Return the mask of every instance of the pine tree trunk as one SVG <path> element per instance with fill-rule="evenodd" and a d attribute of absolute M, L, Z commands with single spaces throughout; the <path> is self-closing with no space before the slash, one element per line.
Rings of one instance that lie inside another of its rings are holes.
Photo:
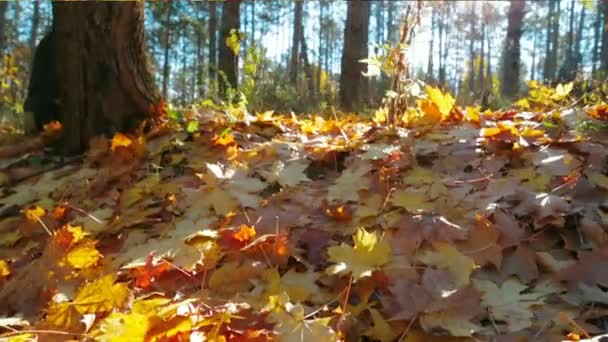
<path fill-rule="evenodd" d="M 6 48 L 7 40 L 6 16 L 9 2 L 7 1 L 0 1 L 0 66 L 3 62 L 3 58 L 4 54 Z"/>
<path fill-rule="evenodd" d="M 592 63 L 592 76 L 593 78 L 597 77 L 597 72 L 599 61 L 600 52 L 599 49 L 599 45 L 602 31 L 600 29 L 602 25 L 602 21 L 601 20 L 602 16 L 602 12 L 599 10 L 597 10 L 594 23 L 593 30 L 594 28 L 593 40 Z"/>
<path fill-rule="evenodd" d="M 429 46 L 427 66 L 427 74 L 426 76 L 427 82 L 431 82 L 433 78 L 433 52 L 434 40 L 436 25 L 436 21 L 437 11 L 435 7 L 432 8 L 431 25 L 431 38 L 429 41 Z"/>
<path fill-rule="evenodd" d="M 546 26 L 545 56 L 543 74 L 543 78 L 545 82 L 549 81 L 552 78 L 550 74 L 551 66 L 552 44 L 552 34 L 553 26 L 555 1 L 549 1 L 548 3 L 549 7 Z"/>
<path fill-rule="evenodd" d="M 515 97 L 519 91 L 521 61 L 520 60 L 520 40 L 522 33 L 522 28 L 525 6 L 525 2 L 517 0 L 511 0 L 508 15 L 508 20 L 507 35 L 505 43 L 504 61 L 503 68 L 503 80 L 501 90 L 502 95 L 507 99 L 511 99 Z"/>
<path fill-rule="evenodd" d="M 322 91 L 322 85 L 321 81 L 323 70 L 323 55 L 325 50 L 323 42 L 324 32 L 324 15 L 325 5 L 324 1 L 319 1 L 319 35 L 318 37 L 319 41 L 318 52 L 317 81 L 316 79 L 317 87 L 317 94 L 320 98 Z"/>
<path fill-rule="evenodd" d="M 168 98 L 168 90 L 170 67 L 169 59 L 169 55 L 171 39 L 171 17 L 173 9 L 173 2 L 169 1 L 167 4 L 166 15 L 164 25 L 164 36 L 163 40 L 164 48 L 164 54 L 162 78 L 162 95 L 164 98 Z"/>
<path fill-rule="evenodd" d="M 349 111 L 353 111 L 360 108 L 362 98 L 368 95 L 362 93 L 365 87 L 364 83 L 366 80 L 362 74 L 366 67 L 358 61 L 368 57 L 368 39 L 369 19 L 371 7 L 371 3 L 367 1 L 356 0 L 348 2 L 346 23 L 344 33 L 344 42 L 341 65 L 340 86 L 340 103 L 343 109 Z"/>
<path fill-rule="evenodd" d="M 217 81 L 216 73 L 217 63 L 217 15 L 216 2 L 214 1 L 207 2 L 209 11 L 209 21 L 208 25 L 209 39 L 209 47 L 208 45 L 209 53 L 209 79 L 210 91 L 214 92 Z"/>
<path fill-rule="evenodd" d="M 555 0 L 554 2 L 556 7 L 556 11 L 555 11 L 553 20 L 552 39 L 552 48 L 550 57 L 550 61 L 549 80 L 553 81 L 555 79 L 557 68 L 557 64 L 559 53 L 559 28 L 561 11 L 560 6 L 560 0 Z"/>
<path fill-rule="evenodd" d="M 475 61 L 476 57 L 474 48 L 476 27 L 476 15 L 475 10 L 476 2 L 470 2 L 471 7 L 470 18 L 469 48 L 469 64 L 470 62 L 469 73 L 468 86 L 469 96 L 474 94 L 475 86 Z"/>
<path fill-rule="evenodd" d="M 39 121 L 49 115 L 49 109 L 56 109 L 56 113 L 51 113 L 63 124 L 63 140 L 60 146 L 65 154 L 82 152 L 92 137 L 117 131 L 126 131 L 136 128 L 139 122 L 150 115 L 150 109 L 157 105 L 160 99 L 147 63 L 147 51 L 144 26 L 144 2 L 69 2 L 55 1 L 53 5 L 53 31 L 41 42 L 36 51 L 26 108 L 32 110 Z"/>
<path fill-rule="evenodd" d="M 33 59 L 33 52 L 34 52 L 37 41 L 38 33 L 40 18 L 40 2 L 35 0 L 34 5 L 32 19 L 30 38 L 30 43 L 29 41 L 30 49 L 31 53 L 32 51 L 32 61 Z"/>
<path fill-rule="evenodd" d="M 603 73 L 602 77 L 606 78 L 608 75 L 608 0 L 602 0 L 601 5 L 601 9 L 603 17 L 602 41 L 601 56 L 601 69 Z"/>
<path fill-rule="evenodd" d="M 226 41 L 230 36 L 231 30 L 236 30 L 240 32 L 240 10 L 241 0 L 227 0 L 223 3 L 222 16 L 222 25 L 219 43 L 219 68 L 224 74 L 227 80 L 223 80 L 219 83 L 220 87 L 220 93 L 225 94 L 228 87 L 238 88 L 238 52 L 236 55 L 231 48 L 227 46 Z"/>
<path fill-rule="evenodd" d="M 294 11 L 294 24 L 293 29 L 292 44 L 291 57 L 289 71 L 289 76 L 291 84 L 297 89 L 297 81 L 299 66 L 300 54 L 300 50 L 299 50 L 303 32 L 302 22 L 303 0 L 296 0 L 294 3 L 295 8 Z"/>

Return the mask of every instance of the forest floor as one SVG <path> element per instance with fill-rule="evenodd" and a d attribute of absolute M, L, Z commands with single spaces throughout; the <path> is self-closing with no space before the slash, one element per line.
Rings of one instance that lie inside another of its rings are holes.
<path fill-rule="evenodd" d="M 341 113 L 334 120 L 321 117 L 196 111 L 145 137 L 117 134 L 111 139 L 97 138 L 83 158 L 63 159 L 36 152 L 3 162 L 0 214 L 0 337 L 19 342 L 37 336 L 45 340 L 90 339 L 123 341 L 187 339 L 217 341 L 355 341 L 361 336 L 380 341 L 464 341 L 468 340 L 533 341 L 578 340 L 608 332 L 608 135 L 604 132 L 582 133 L 576 129 L 582 117 L 605 121 L 608 107 L 541 106 L 527 110 L 485 111 L 455 107 L 452 97 L 429 88 L 429 96 L 409 111 L 397 128 L 385 128 L 382 110 L 371 120 Z M 18 169 L 48 170 L 11 185 L 11 175 Z"/>

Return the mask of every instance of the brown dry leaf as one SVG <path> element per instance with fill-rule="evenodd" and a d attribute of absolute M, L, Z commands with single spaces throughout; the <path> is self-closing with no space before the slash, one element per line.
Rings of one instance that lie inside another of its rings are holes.
<path fill-rule="evenodd" d="M 500 235 L 493 223 L 486 218 L 480 215 L 476 215 L 476 222 L 469 233 L 469 239 L 456 243 L 457 248 L 464 254 L 472 258 L 478 266 L 484 266 L 490 263 L 494 265 L 497 270 L 501 268 L 503 253 L 502 249 L 498 244 L 498 240 Z"/>

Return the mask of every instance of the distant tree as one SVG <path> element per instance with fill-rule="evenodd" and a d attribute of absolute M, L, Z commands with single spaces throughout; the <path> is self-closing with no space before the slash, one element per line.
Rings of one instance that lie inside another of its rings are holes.
<path fill-rule="evenodd" d="M 150 115 L 150 109 L 157 105 L 160 98 L 147 63 L 147 51 L 144 26 L 144 2 L 75 2 L 53 1 L 53 29 L 37 47 L 28 95 L 24 108 L 34 113 L 39 125 L 49 119 L 57 119 L 63 124 L 63 137 L 60 145 L 64 153 L 77 153 L 84 150 L 93 136 L 118 131 L 126 131 L 136 128 L 141 120 Z"/>
<path fill-rule="evenodd" d="M 6 49 L 7 37 L 7 23 L 6 16 L 9 2 L 7 1 L 0 1 L 0 57 L 4 55 L 5 47 Z M 1 59 L 0 62 L 1 64 Z"/>
<path fill-rule="evenodd" d="M 501 88 L 501 94 L 506 98 L 511 99 L 515 97 L 519 90 L 521 61 L 520 60 L 520 40 L 522 33 L 522 25 L 525 12 L 525 1 L 511 0 L 508 15 L 508 23 L 503 62 L 503 74 Z"/>
<path fill-rule="evenodd" d="M 223 72 L 230 87 L 237 88 L 238 86 L 238 53 L 236 53 L 227 44 L 227 42 L 230 37 L 232 30 L 240 31 L 240 10 L 241 0 L 227 0 L 223 2 L 221 30 L 219 44 L 219 69 Z M 224 81 L 219 81 L 220 93 L 224 94 L 227 90 L 227 86 Z"/>
<path fill-rule="evenodd" d="M 35 48 L 37 41 L 39 27 L 40 19 L 40 2 L 38 1 L 34 1 L 34 5 L 32 17 L 30 37 L 30 49 L 32 52 L 32 60 L 33 58 L 33 52 Z"/>
<path fill-rule="evenodd" d="M 601 45 L 601 69 L 603 72 L 603 77 L 606 77 L 608 74 L 608 0 L 602 0 L 600 5 L 603 19 Z"/>
<path fill-rule="evenodd" d="M 164 98 L 168 98 L 168 87 L 170 75 L 170 67 L 169 54 L 170 50 L 172 29 L 172 22 L 171 18 L 173 13 L 174 7 L 173 1 L 166 2 L 165 15 L 163 26 L 164 34 L 163 32 L 164 55 L 163 61 L 162 76 L 162 94 Z"/>
<path fill-rule="evenodd" d="M 344 42 L 342 54 L 340 81 L 340 104 L 342 108 L 348 111 L 353 111 L 361 108 L 363 97 L 368 94 L 362 94 L 364 87 L 363 83 L 367 81 L 362 74 L 366 66 L 358 61 L 368 57 L 368 34 L 371 5 L 371 1 L 354 0 L 348 2 L 346 23 L 344 31 Z"/>
<path fill-rule="evenodd" d="M 206 3 L 208 4 L 209 16 L 208 26 L 209 38 L 208 46 L 209 54 L 209 72 L 208 70 L 209 84 L 213 87 L 217 84 L 217 80 L 216 69 L 218 67 L 217 62 L 217 7 L 215 1 L 210 1 Z"/>
<path fill-rule="evenodd" d="M 302 17 L 303 17 L 303 0 L 295 0 L 294 3 L 294 22 L 292 39 L 291 56 L 289 68 L 289 76 L 290 82 L 293 86 L 297 87 L 297 81 L 300 57 L 300 49 L 303 33 Z"/>

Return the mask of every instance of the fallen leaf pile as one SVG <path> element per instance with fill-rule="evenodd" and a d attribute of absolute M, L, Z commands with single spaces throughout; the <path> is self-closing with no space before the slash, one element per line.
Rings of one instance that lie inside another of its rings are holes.
<path fill-rule="evenodd" d="M 485 111 L 457 108 L 452 97 L 429 87 L 428 96 L 405 114 L 397 128 L 382 125 L 382 114 L 372 120 L 345 114 L 331 120 L 315 115 L 306 118 L 268 113 L 231 120 L 220 113 L 196 112 L 189 116 L 198 121 L 198 129 L 168 129 L 149 138 L 118 134 L 112 139 L 96 138 L 84 158 L 2 189 L 0 201 L 0 338 L 18 341 L 38 338 L 43 340 L 92 339 L 103 341 L 323 341 L 356 340 L 362 336 L 375 341 L 487 340 L 520 341 L 580 340 L 608 332 L 608 139 L 588 139 L 566 124 L 556 107 L 526 111 Z M 605 106 L 579 110 L 602 118 Z"/>

